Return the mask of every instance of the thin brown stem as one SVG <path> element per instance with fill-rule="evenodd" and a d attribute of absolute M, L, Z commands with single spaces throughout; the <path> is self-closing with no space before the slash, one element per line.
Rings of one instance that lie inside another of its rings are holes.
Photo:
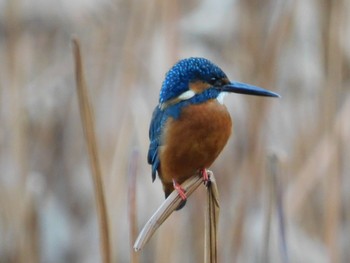
<path fill-rule="evenodd" d="M 210 182 L 207 187 L 207 207 L 205 223 L 205 235 L 204 258 L 204 263 L 214 263 L 218 262 L 218 234 L 217 236 L 218 230 L 219 212 L 220 210 L 218 196 L 218 191 L 216 181 L 212 172 L 209 170 L 210 178 Z"/>
<path fill-rule="evenodd" d="M 84 131 L 90 163 L 95 193 L 96 203 L 100 237 L 100 244 L 102 259 L 102 263 L 111 263 L 111 258 L 109 236 L 108 218 L 104 193 L 101 170 L 98 155 L 98 151 L 92 107 L 89 98 L 83 71 L 82 60 L 79 43 L 77 39 L 72 39 L 74 60 L 75 60 L 75 70 L 76 84 L 78 96 L 78 99 L 82 123 Z"/>

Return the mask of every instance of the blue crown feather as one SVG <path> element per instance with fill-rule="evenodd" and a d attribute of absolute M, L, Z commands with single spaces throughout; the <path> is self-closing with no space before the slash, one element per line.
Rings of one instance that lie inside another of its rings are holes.
<path fill-rule="evenodd" d="M 163 103 L 169 100 L 177 97 L 184 92 L 188 90 L 189 86 L 189 83 L 198 80 L 209 81 L 213 78 L 221 79 L 222 78 L 226 78 L 226 74 L 216 65 L 210 61 L 204 58 L 192 57 L 185 59 L 181 60 L 174 65 L 166 74 L 160 93 L 159 103 Z"/>

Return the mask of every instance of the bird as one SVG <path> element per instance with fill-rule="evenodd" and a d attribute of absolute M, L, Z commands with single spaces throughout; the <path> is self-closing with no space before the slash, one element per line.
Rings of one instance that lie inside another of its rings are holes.
<path fill-rule="evenodd" d="M 230 81 L 226 74 L 217 65 L 205 58 L 199 57 L 190 57 L 178 61 L 166 74 L 160 90 L 159 101 L 153 112 L 149 130 L 149 137 L 150 141 L 147 160 L 151 166 L 152 182 L 156 179 L 157 174 L 161 181 L 166 199 L 175 189 L 182 200 L 176 210 L 180 210 L 186 203 L 187 198 L 185 190 L 180 186 L 184 181 L 199 172 L 203 177 L 204 184 L 209 181 L 207 170 L 213 163 L 225 146 L 232 132 L 232 121 L 229 113 L 223 101 L 225 96 L 229 93 L 237 93 L 249 95 L 272 97 L 281 97 L 277 93 L 245 83 L 234 81 Z"/>

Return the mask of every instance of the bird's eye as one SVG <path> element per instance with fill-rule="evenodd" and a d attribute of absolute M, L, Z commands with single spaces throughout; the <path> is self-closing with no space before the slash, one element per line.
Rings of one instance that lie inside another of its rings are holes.
<path fill-rule="evenodd" d="M 218 86 L 222 85 L 222 83 L 221 79 L 220 79 L 217 77 L 211 77 L 209 81 L 210 84 L 214 86 Z"/>
<path fill-rule="evenodd" d="M 210 80 L 210 84 L 214 84 L 213 85 L 217 82 L 218 78 L 216 77 L 211 77 Z"/>

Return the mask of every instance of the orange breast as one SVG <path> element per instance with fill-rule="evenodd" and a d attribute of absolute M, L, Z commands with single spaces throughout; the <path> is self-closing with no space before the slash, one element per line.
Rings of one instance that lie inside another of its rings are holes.
<path fill-rule="evenodd" d="M 231 133 L 232 125 L 230 116 L 225 106 L 221 104 L 215 99 L 201 104 L 187 106 L 183 109 L 179 119 L 175 120 L 170 117 L 166 124 L 164 132 L 164 145 L 160 147 L 160 174 L 163 184 L 171 184 L 173 178 L 179 183 L 181 183 L 194 174 L 198 169 L 207 168 L 212 164 L 224 147 Z"/>

